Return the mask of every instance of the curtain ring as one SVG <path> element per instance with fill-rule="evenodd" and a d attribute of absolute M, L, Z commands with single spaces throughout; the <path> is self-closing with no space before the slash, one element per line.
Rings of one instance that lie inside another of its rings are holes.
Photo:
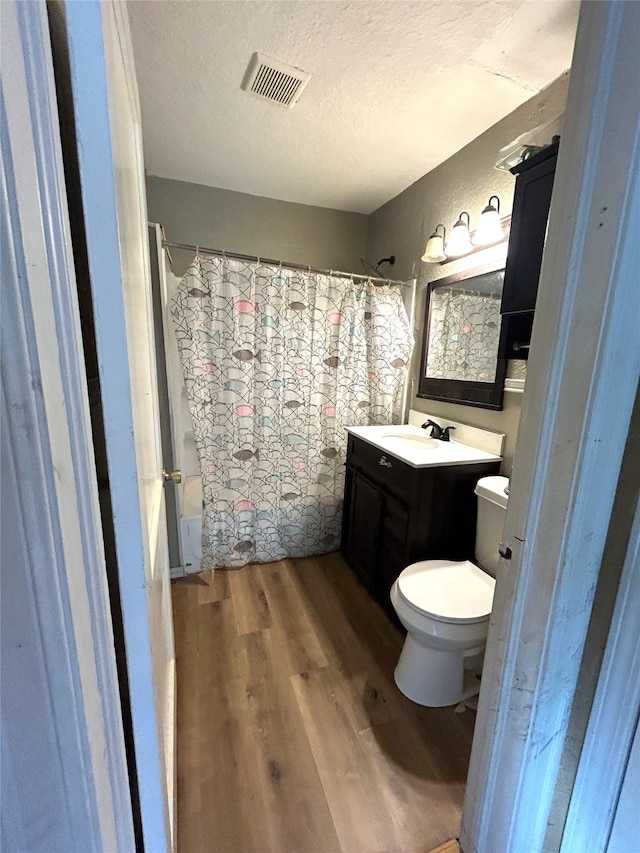
<path fill-rule="evenodd" d="M 195 249 L 196 253 L 196 257 L 200 257 L 200 250 L 198 245 L 196 243 Z"/>

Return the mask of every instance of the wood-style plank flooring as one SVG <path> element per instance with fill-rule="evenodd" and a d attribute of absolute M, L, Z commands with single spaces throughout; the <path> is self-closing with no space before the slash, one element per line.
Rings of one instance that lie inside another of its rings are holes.
<path fill-rule="evenodd" d="M 429 852 L 431 853 L 461 853 L 461 848 L 456 840 L 450 840 L 437 848 Z"/>
<path fill-rule="evenodd" d="M 172 583 L 177 667 L 178 853 L 397 853 L 425 853 L 457 836 L 475 717 L 471 711 L 456 715 L 452 709 L 425 709 L 409 701 L 394 687 L 393 674 L 404 636 L 366 592 L 338 553 L 231 570 L 217 570 L 213 578 L 196 574 Z"/>

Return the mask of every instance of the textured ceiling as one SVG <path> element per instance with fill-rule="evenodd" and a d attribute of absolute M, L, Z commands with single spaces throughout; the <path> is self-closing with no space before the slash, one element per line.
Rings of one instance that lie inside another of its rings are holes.
<path fill-rule="evenodd" d="M 129 9 L 141 103 L 146 166 L 149 174 L 301 203 L 367 213 L 389 200 L 525 101 L 570 67 L 579 3 L 574 0 L 417 0 L 386 0 L 382 2 L 325 0 L 214 1 L 130 0 Z M 248 61 L 255 51 L 310 72 L 313 77 L 296 105 L 290 110 L 258 99 L 240 88 Z"/>

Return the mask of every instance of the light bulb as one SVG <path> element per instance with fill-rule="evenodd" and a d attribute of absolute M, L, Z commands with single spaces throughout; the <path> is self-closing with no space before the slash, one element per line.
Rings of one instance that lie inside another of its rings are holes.
<path fill-rule="evenodd" d="M 505 235 L 500 219 L 500 202 L 498 196 L 492 196 L 483 211 L 480 218 L 477 229 L 473 238 L 473 244 L 477 246 L 487 246 L 499 242 L 504 239 Z M 494 198 L 497 204 L 491 203 Z"/>
<path fill-rule="evenodd" d="M 427 243 L 425 251 L 422 257 L 422 260 L 429 263 L 437 263 L 447 259 L 444 249 L 444 239 L 447 232 L 443 224 L 438 224 L 429 239 Z M 441 228 L 443 233 L 439 234 L 437 230 Z"/>
<path fill-rule="evenodd" d="M 445 248 L 446 256 L 453 257 L 458 257 L 466 254 L 472 251 L 473 247 L 470 240 L 469 229 L 469 222 L 470 220 L 468 212 L 462 211 L 457 221 L 451 231 L 449 239 Z M 468 217 L 465 223 L 463 216 Z"/>

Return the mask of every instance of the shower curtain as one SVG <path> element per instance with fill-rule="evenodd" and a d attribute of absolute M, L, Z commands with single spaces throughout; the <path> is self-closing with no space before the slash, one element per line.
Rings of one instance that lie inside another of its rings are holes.
<path fill-rule="evenodd" d="M 452 288 L 437 288 L 432 291 L 430 299 L 430 322 L 426 372 L 430 378 L 452 379 L 491 383 L 495 381 L 499 341 L 501 295 L 473 293 Z"/>
<path fill-rule="evenodd" d="M 396 423 L 401 416 L 403 387 L 414 342 L 399 288 L 253 262 L 198 255 L 183 278 L 171 305 L 203 478 L 203 570 L 328 552 L 339 547 L 348 425 Z"/>

